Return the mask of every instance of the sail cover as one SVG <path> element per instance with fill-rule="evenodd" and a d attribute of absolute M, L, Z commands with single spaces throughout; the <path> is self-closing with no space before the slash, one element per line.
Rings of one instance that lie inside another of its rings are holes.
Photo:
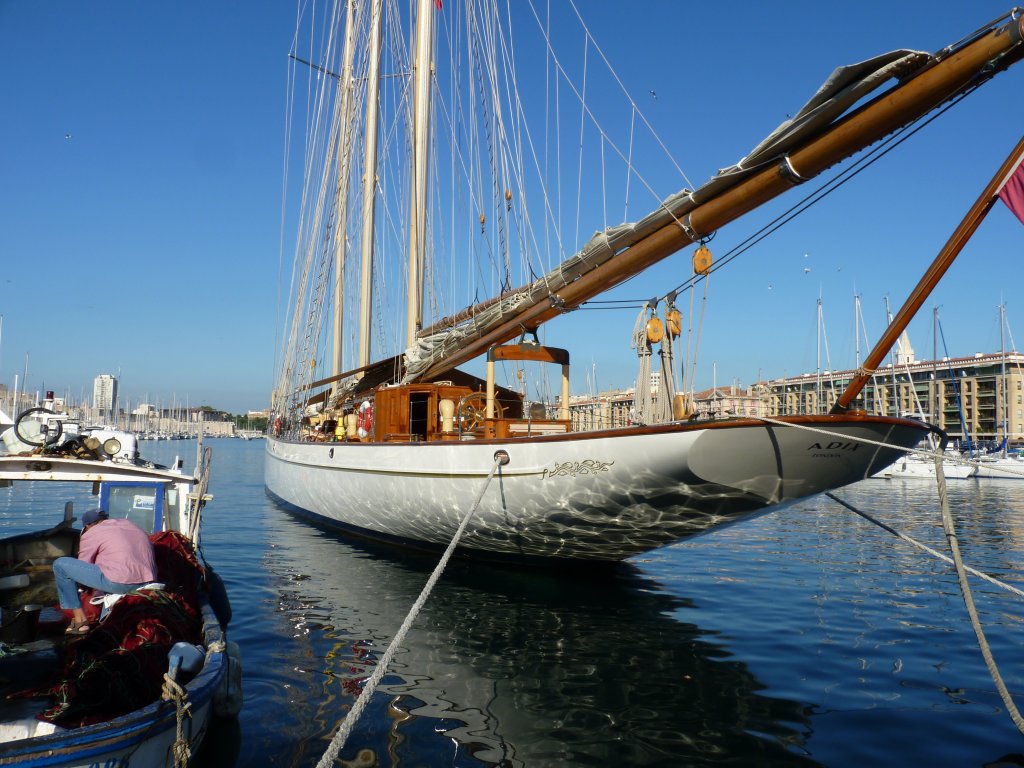
<path fill-rule="evenodd" d="M 696 190 L 682 190 L 663 201 L 659 208 L 637 222 L 621 224 L 595 233 L 581 250 L 535 282 L 505 293 L 496 300 L 470 308 L 421 332 L 416 344 L 405 351 L 405 382 L 413 381 L 469 343 L 484 336 L 526 309 L 544 301 L 559 306 L 557 293 L 582 275 L 604 263 L 674 221 L 678 222 L 696 206 L 713 198 L 761 169 L 763 165 L 806 143 L 821 134 L 864 98 L 892 78 L 904 79 L 919 72 L 934 60 L 930 54 L 909 50 L 897 50 L 865 61 L 836 69 L 794 117 L 782 123 L 737 164 L 721 171 Z"/>

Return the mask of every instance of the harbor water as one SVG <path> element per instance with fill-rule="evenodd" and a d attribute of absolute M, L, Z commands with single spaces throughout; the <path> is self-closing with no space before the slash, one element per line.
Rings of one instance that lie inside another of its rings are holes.
<path fill-rule="evenodd" d="M 452 561 L 436 587 L 343 750 L 338 764 L 366 766 L 844 766 L 918 764 L 944 766 L 1024 765 L 1024 738 L 1009 719 L 982 659 L 952 567 L 921 552 L 823 496 L 790 508 L 646 555 L 605 573 L 561 574 Z M 315 766 L 436 564 L 431 558 L 370 549 L 298 520 L 265 497 L 262 480 L 264 442 L 218 439 L 205 443 L 213 448 L 212 501 L 204 520 L 201 550 L 229 587 L 234 616 L 229 635 L 243 650 L 245 704 L 238 722 L 216 722 L 200 766 Z M 1024 557 L 1024 481 L 958 480 L 948 486 L 966 563 L 1020 588 Z M 835 495 L 942 552 L 947 552 L 934 483 L 869 479 Z M 980 580 L 971 580 L 982 624 L 1010 692 L 1024 705 L 1024 640 L 1021 598 Z M 0 491 L 0 523 L 7 532 L 29 528 L 28 508 L 47 501 L 19 488 Z M 194 463 L 195 441 L 143 442 L 145 456 L 168 464 L 177 454 Z M 75 501 L 79 513 L 88 507 L 88 496 Z M 62 514 L 57 504 L 47 525 Z"/>

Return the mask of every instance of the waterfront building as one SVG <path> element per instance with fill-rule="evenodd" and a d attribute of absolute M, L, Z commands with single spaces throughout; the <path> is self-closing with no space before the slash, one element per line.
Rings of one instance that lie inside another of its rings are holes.
<path fill-rule="evenodd" d="M 1002 353 L 978 353 L 970 356 L 918 361 L 905 337 L 897 345 L 892 361 L 877 370 L 851 407 L 879 415 L 916 415 L 940 427 L 955 441 L 988 444 L 1007 438 L 1011 443 L 1024 444 L 1024 354 L 1016 352 Z M 694 394 L 695 418 L 748 417 L 827 413 L 856 373 L 856 369 L 807 373 L 761 381 L 746 389 L 736 385 L 714 387 Z M 573 430 L 588 430 L 628 426 L 634 422 L 634 392 L 632 388 L 569 398 Z M 652 379 L 652 388 L 660 383 Z"/>
<path fill-rule="evenodd" d="M 956 440 L 999 441 L 1005 436 L 1016 442 L 1024 441 L 1024 354 L 1014 353 L 978 353 L 972 356 L 916 361 L 912 355 L 878 369 L 851 408 L 882 415 L 917 414 L 940 427 Z M 857 371 L 844 370 L 807 373 L 758 383 L 755 387 L 764 399 L 765 415 L 772 416 L 827 412 Z"/>
<path fill-rule="evenodd" d="M 100 374 L 94 379 L 93 398 L 93 408 L 94 418 L 99 422 L 113 423 L 117 413 L 118 379 L 112 375 L 108 374 Z"/>
<path fill-rule="evenodd" d="M 732 416 L 738 417 L 767 415 L 764 400 L 753 387 L 745 391 L 736 384 L 728 386 L 714 387 L 694 394 L 694 402 L 698 418 L 718 418 Z"/>
<path fill-rule="evenodd" d="M 634 405 L 634 388 L 623 390 L 613 390 L 601 393 L 595 396 L 570 396 L 570 414 L 573 431 L 582 431 L 629 426 L 633 423 Z"/>

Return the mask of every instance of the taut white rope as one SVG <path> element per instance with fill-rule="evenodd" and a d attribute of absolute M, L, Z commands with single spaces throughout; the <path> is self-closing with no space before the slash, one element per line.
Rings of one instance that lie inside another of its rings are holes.
<path fill-rule="evenodd" d="M 479 505 L 494 475 L 501 466 L 509 463 L 509 456 L 505 451 L 499 450 L 494 454 L 494 463 L 473 505 L 461 522 L 459 527 L 407 616 L 379 661 L 375 670 L 367 680 L 360 694 L 349 713 L 342 722 L 330 745 L 318 763 L 316 768 L 327 768 L 332 765 L 387 670 L 394 655 L 419 613 L 453 553 L 458 542 Z"/>

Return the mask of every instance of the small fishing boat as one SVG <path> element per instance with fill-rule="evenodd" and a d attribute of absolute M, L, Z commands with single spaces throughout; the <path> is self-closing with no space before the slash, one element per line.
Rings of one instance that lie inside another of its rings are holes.
<path fill-rule="evenodd" d="M 184 472 L 181 458 L 168 468 L 139 458 L 136 435 L 114 430 L 83 430 L 67 440 L 47 426 L 58 421 L 34 408 L 22 414 L 4 434 L 0 457 L 0 487 L 26 490 L 25 511 L 41 517 L 42 529 L 0 539 L 0 765 L 47 766 L 186 766 L 197 752 L 215 714 L 234 717 L 241 707 L 239 652 L 226 638 L 230 609 L 222 583 L 207 564 L 200 564 L 199 533 L 207 492 L 211 452 L 200 443 L 195 474 Z M 160 580 L 122 596 L 95 596 L 82 602 L 93 627 L 83 635 L 66 635 L 67 616 L 57 605 L 53 560 L 76 553 L 80 532 L 75 526 L 75 501 L 61 501 L 62 494 L 83 500 L 114 518 L 128 518 L 151 536 Z"/>

